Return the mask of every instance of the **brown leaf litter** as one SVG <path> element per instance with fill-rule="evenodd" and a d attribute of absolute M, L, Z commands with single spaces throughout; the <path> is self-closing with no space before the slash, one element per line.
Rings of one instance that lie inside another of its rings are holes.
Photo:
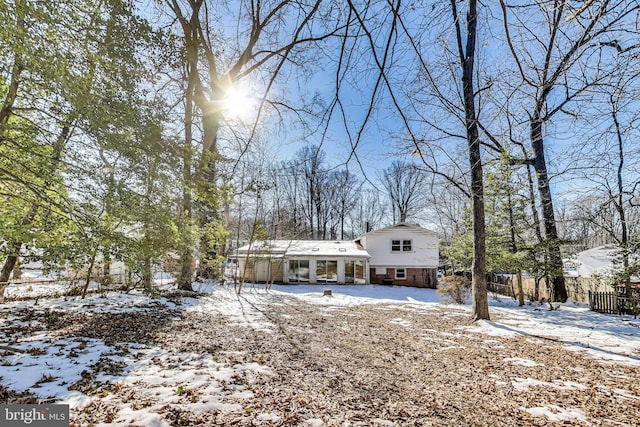
<path fill-rule="evenodd" d="M 195 402 L 211 398 L 189 384 L 177 391 L 181 402 L 165 404 L 131 384 L 97 382 L 98 373 L 117 375 L 125 367 L 106 356 L 88 369 L 82 379 L 70 387 L 92 396 L 92 403 L 81 410 L 72 411 L 72 423 L 84 426 L 114 422 L 120 404 L 127 403 L 133 410 L 153 407 L 168 424 L 178 426 L 258 425 L 271 426 L 563 426 L 571 425 L 634 426 L 640 423 L 640 368 L 603 362 L 566 348 L 559 342 L 528 337 L 489 336 L 463 329 L 473 325 L 467 313 L 454 306 L 439 306 L 429 309 L 404 305 L 375 304 L 339 308 L 309 304 L 288 295 L 280 303 L 261 306 L 259 315 L 273 327 L 263 330 L 231 322 L 221 313 L 167 309 L 158 304 L 150 310 L 112 314 L 60 312 L 40 319 L 47 329 L 63 336 L 98 338 L 113 346 L 112 354 L 129 355 L 128 343 L 151 345 L 177 353 L 187 352 L 209 358 L 222 367 L 253 363 L 264 367 L 271 373 L 238 375 L 221 385 L 229 407 L 193 414 L 183 402 Z M 34 398 L 0 387 L 0 402 L 32 402 Z M 233 390 L 245 390 L 244 394 L 232 394 Z M 544 408 L 547 415 L 540 415 L 539 408 Z M 44 316 L 25 312 L 25 316 Z M 565 413 L 580 414 L 568 418 Z M 157 360 L 160 366 L 168 361 Z"/>

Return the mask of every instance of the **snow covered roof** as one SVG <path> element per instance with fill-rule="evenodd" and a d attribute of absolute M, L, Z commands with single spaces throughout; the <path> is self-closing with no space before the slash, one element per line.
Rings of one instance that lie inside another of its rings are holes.
<path fill-rule="evenodd" d="M 260 241 L 238 248 L 237 252 L 244 255 L 248 253 L 257 254 L 269 254 L 271 257 L 278 258 L 286 256 L 341 257 L 351 257 L 370 258 L 369 253 L 360 245 L 353 241 L 335 241 L 313 240 L 270 240 L 268 241 Z"/>
<path fill-rule="evenodd" d="M 361 238 L 370 235 L 378 233 L 386 233 L 390 231 L 394 231 L 400 229 L 408 230 L 432 236 L 438 239 L 438 234 L 431 230 L 424 228 L 417 224 L 414 224 L 403 222 L 395 224 L 383 228 L 371 231 L 359 237 Z"/>
<path fill-rule="evenodd" d="M 616 246 L 606 245 L 589 249 L 578 253 L 572 258 L 564 260 L 565 273 L 569 276 L 587 277 L 600 276 L 611 276 L 621 268 L 620 264 L 615 264 L 614 261 L 617 256 L 619 256 L 620 248 Z"/>

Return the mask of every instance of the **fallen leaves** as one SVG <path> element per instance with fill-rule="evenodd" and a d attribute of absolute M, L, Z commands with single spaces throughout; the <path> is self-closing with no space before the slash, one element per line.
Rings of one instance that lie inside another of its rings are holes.
<path fill-rule="evenodd" d="M 32 309 L 19 314 L 24 326 L 8 326 L 3 330 L 7 336 L 17 336 L 39 330 L 55 331 L 57 335 L 81 338 L 69 356 L 83 353 L 87 339 L 96 338 L 112 346 L 68 389 L 80 391 L 92 397 L 90 405 L 72 412 L 72 423 L 83 426 L 116 422 L 123 404 L 131 410 L 150 410 L 172 426 L 248 425 L 281 426 L 304 425 L 343 426 L 368 425 L 424 426 L 435 425 L 507 426 L 580 425 L 633 425 L 639 418 L 640 387 L 639 368 L 607 365 L 565 349 L 559 341 L 531 340 L 526 337 L 490 337 L 460 329 L 473 326 L 469 319 L 458 314 L 455 307 L 444 307 L 438 310 L 414 310 L 396 305 L 370 305 L 338 308 L 313 306 L 289 296 L 278 304 L 264 304 L 249 314 L 272 327 L 259 329 L 228 318 L 221 312 L 185 311 L 158 303 L 132 311 L 99 314 L 87 306 L 85 313 Z M 143 361 L 145 355 L 141 348 L 159 349 L 144 360 L 162 376 L 188 368 L 193 370 L 192 381 L 168 384 L 172 402 L 164 402 L 144 389 L 144 383 L 106 382 L 98 378 L 126 376 L 124 360 Z M 34 398 L 0 387 L 0 402 L 25 402 Z M 198 382 L 196 377 L 217 377 L 215 396 Z M 206 405 L 219 398 L 219 407 L 202 412 L 191 410 L 194 404 Z M 28 352 L 41 355 L 46 349 L 33 347 Z"/>

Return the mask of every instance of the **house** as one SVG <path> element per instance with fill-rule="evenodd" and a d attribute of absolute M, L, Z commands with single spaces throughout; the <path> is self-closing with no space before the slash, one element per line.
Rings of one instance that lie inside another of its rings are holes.
<path fill-rule="evenodd" d="M 435 232 L 410 223 L 403 222 L 367 233 L 358 238 L 355 242 L 363 246 L 371 256 L 369 260 L 370 275 L 370 283 L 380 283 L 406 286 L 436 288 L 437 284 L 437 272 L 439 261 L 439 238 Z"/>
<path fill-rule="evenodd" d="M 589 278 L 600 277 L 612 277 L 623 270 L 622 261 L 622 251 L 620 247 L 612 244 L 592 248 L 579 252 L 570 258 L 563 260 L 563 269 L 565 277 L 585 277 Z M 629 258 L 631 263 L 637 262 L 639 258 L 637 254 L 630 254 Z M 638 280 L 635 276 L 632 280 Z"/>
<path fill-rule="evenodd" d="M 286 283 L 299 283 L 360 284 L 369 283 L 368 269 L 370 256 L 362 246 L 353 241 L 284 240 L 271 240 L 255 242 L 241 247 L 228 257 L 226 272 L 228 276 L 246 281 Z"/>

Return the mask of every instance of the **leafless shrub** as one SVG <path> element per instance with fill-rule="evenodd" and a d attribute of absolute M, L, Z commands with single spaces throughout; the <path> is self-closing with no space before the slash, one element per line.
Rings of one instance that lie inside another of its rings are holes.
<path fill-rule="evenodd" d="M 471 288 L 469 279 L 463 276 L 444 276 L 441 280 L 437 290 L 438 293 L 442 295 L 442 302 L 446 303 L 465 304 L 469 297 L 470 296 Z"/>

